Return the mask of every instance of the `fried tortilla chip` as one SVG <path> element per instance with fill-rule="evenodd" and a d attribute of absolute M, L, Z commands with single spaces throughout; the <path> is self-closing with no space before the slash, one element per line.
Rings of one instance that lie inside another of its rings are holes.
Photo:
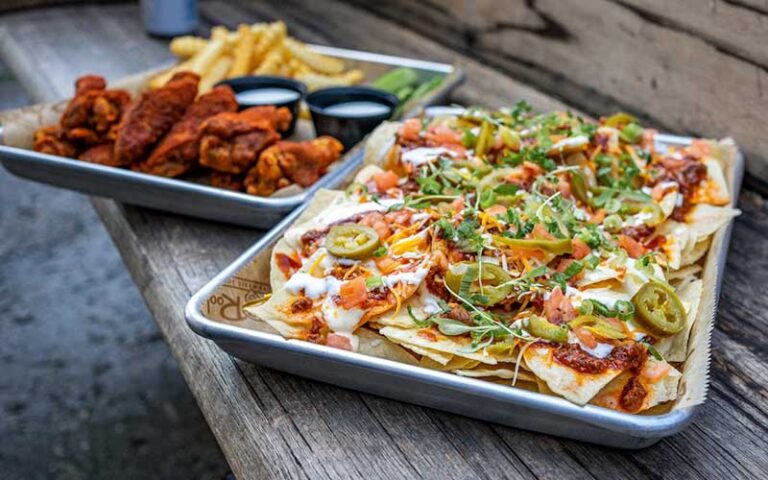
<path fill-rule="evenodd" d="M 369 136 L 366 142 L 363 165 L 374 165 L 382 167 L 384 166 L 391 150 L 395 145 L 397 131 L 403 125 L 399 122 L 384 122 L 375 129 Z"/>
<path fill-rule="evenodd" d="M 687 345 L 691 329 L 698 316 L 701 300 L 703 293 L 703 281 L 698 279 L 681 286 L 677 291 L 679 297 L 686 308 L 687 316 L 685 328 L 680 332 L 670 337 L 661 338 L 654 346 L 659 353 L 667 360 L 673 362 L 681 362 L 685 360 L 687 355 Z"/>
<path fill-rule="evenodd" d="M 552 347 L 545 345 L 533 345 L 526 349 L 523 355 L 527 366 L 535 375 L 545 382 L 552 391 L 579 405 L 583 405 L 589 402 L 596 394 L 622 372 L 620 370 L 610 369 L 598 374 L 588 374 L 579 372 L 554 360 L 552 353 Z"/>
<path fill-rule="evenodd" d="M 475 352 L 470 351 L 470 340 L 463 337 L 447 337 L 434 329 L 428 328 L 421 328 L 403 329 L 391 327 L 384 327 L 379 332 L 387 338 L 400 344 L 405 347 L 415 351 L 415 348 L 438 352 L 439 353 L 453 355 L 479 361 L 485 364 L 495 365 L 498 361 L 494 356 L 482 350 Z"/>
<path fill-rule="evenodd" d="M 676 399 L 681 373 L 666 362 L 649 358 L 637 379 L 646 393 L 638 408 L 631 412 L 636 413 L 650 408 L 664 402 Z M 626 411 L 621 404 L 621 396 L 627 383 L 636 375 L 630 372 L 623 372 L 602 389 L 593 399 L 590 403 L 606 408 L 622 411 Z"/>

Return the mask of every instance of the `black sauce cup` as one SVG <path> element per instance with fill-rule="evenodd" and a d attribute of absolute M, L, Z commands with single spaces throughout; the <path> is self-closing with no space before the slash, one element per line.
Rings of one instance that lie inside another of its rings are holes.
<path fill-rule="evenodd" d="M 276 107 L 285 107 L 289 109 L 292 116 L 291 121 L 287 129 L 280 132 L 283 138 L 289 137 L 294 131 L 299 112 L 301 102 L 306 95 L 307 89 L 306 85 L 300 82 L 289 78 L 273 76 L 243 76 L 221 81 L 216 85 L 227 85 L 231 87 L 236 94 L 247 91 L 271 88 L 281 88 L 297 92 L 299 96 L 292 100 L 286 102 L 276 103 L 257 103 L 251 104 L 238 102 L 239 110 L 243 110 L 255 106 L 273 105 Z"/>
<path fill-rule="evenodd" d="M 390 118 L 399 101 L 396 96 L 385 91 L 369 87 L 356 86 L 354 87 L 334 87 L 317 90 L 306 97 L 306 102 L 309 108 L 315 128 L 316 136 L 329 135 L 338 139 L 344 145 L 345 149 L 349 149 L 361 140 L 377 126 L 382 122 Z M 326 112 L 327 108 L 338 104 L 358 101 L 364 101 L 377 103 L 387 107 L 386 113 L 362 116 L 354 115 L 330 114 Z"/>

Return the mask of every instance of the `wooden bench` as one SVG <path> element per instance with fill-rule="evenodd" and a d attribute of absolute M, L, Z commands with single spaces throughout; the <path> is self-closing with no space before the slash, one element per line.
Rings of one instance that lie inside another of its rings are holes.
<path fill-rule="evenodd" d="M 739 203 L 744 213 L 736 223 L 713 344 L 710 397 L 692 427 L 647 449 L 635 452 L 614 450 L 495 425 L 309 381 L 235 360 L 186 328 L 182 308 L 193 293 L 261 236 L 262 232 L 170 215 L 96 198 L 91 199 L 147 303 L 237 478 L 428 478 L 445 479 L 492 478 L 758 478 L 768 473 L 768 352 L 764 340 L 768 335 L 768 209 L 762 196 L 745 189 Z M 527 57 L 511 58 L 476 31 L 484 47 L 476 55 L 470 35 L 479 20 L 468 17 L 459 22 L 461 2 L 381 3 L 324 1 L 257 2 L 211 1 L 201 3 L 201 14 L 208 24 L 230 25 L 283 17 L 293 35 L 311 42 L 458 63 L 467 71 L 468 79 L 451 100 L 459 103 L 501 106 L 523 97 L 539 109 L 564 108 L 564 103 L 514 79 L 540 82 L 552 92 L 562 83 L 565 101 L 594 114 L 619 105 L 657 119 L 673 130 L 718 134 L 720 124 L 714 121 L 711 132 L 688 120 L 683 124 L 670 108 L 649 112 L 642 103 L 652 92 L 638 90 L 628 103 L 602 102 L 616 93 L 610 90 L 610 71 L 574 78 L 576 67 L 525 74 Z M 0 54 L 37 102 L 70 97 L 74 78 L 86 72 L 100 72 L 113 79 L 158 65 L 171 58 L 165 43 L 144 36 L 137 5 L 86 5 L 14 12 L 0 17 Z M 522 19 L 508 18 L 512 10 L 499 13 L 501 28 L 523 22 L 517 31 L 539 55 L 586 55 L 580 36 L 570 37 L 567 48 L 545 31 L 556 27 L 542 2 L 531 2 Z M 752 130 L 746 128 L 745 144 L 758 160 L 750 170 L 758 176 L 764 139 L 755 141 Z M 612 18 L 634 32 L 646 27 L 629 22 L 639 19 L 664 27 L 665 23 L 637 14 Z M 594 2 L 568 28 L 590 29 L 583 15 L 596 15 Z M 617 15 L 615 6 L 639 2 L 608 3 L 609 15 Z M 762 12 L 759 2 L 743 1 L 747 8 Z M 766 112 L 764 93 L 753 106 Z M 524 7 L 500 2 L 499 10 Z M 526 38 L 526 29 L 546 29 Z M 655 30 L 644 32 L 646 41 L 652 41 Z M 478 59 L 495 64 L 502 72 L 481 63 Z M 585 89 L 570 88 L 572 79 Z M 762 35 L 761 55 L 768 39 Z M 764 69 L 754 81 L 765 80 Z M 766 134 L 764 117 L 759 132 Z M 748 184 L 760 185 L 753 175 Z M 559 6 L 555 14 L 568 16 Z M 723 84 L 725 90 L 741 86 Z"/>

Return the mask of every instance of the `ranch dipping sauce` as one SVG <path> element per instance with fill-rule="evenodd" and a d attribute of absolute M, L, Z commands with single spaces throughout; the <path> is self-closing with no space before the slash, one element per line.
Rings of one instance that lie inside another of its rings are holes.
<path fill-rule="evenodd" d="M 391 111 L 390 107 L 381 103 L 370 101 L 350 101 L 334 104 L 323 108 L 322 112 L 327 115 L 341 117 L 357 118 L 364 117 L 373 117 L 387 114 Z"/>
<path fill-rule="evenodd" d="M 239 105 L 275 105 L 282 104 L 298 100 L 302 95 L 298 92 L 291 89 L 272 87 L 266 88 L 257 88 L 236 93 L 236 99 Z"/>

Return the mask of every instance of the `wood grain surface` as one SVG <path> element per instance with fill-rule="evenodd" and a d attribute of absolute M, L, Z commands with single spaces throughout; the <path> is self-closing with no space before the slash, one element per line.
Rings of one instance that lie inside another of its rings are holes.
<path fill-rule="evenodd" d="M 768 183 L 768 138 L 765 134 L 768 95 L 768 4 L 759 1 L 729 0 L 515 0 L 503 2 L 491 0 L 397 0 L 386 2 L 348 1 L 411 28 L 527 82 L 596 116 L 620 110 L 632 112 L 672 132 L 705 136 L 733 135 L 746 154 L 749 172 Z"/>
<path fill-rule="evenodd" d="M 98 199 L 92 201 L 144 297 L 237 478 L 433 478 L 437 479 L 508 478 L 761 478 L 768 469 L 768 353 L 764 341 L 768 332 L 768 207 L 761 196 L 745 190 L 739 202 L 744 213 L 736 223 L 713 344 L 711 396 L 690 428 L 641 451 L 620 451 L 499 426 L 310 381 L 235 360 L 187 329 L 182 312 L 187 298 L 263 234 L 257 231 L 175 216 Z M 102 72 L 112 79 L 148 68 L 169 59 L 164 43 L 145 37 L 135 5 L 65 7 L 15 13 L 0 17 L 0 54 L 36 100 L 44 101 L 71 96 L 73 79 L 85 72 Z M 225 1 L 203 2 L 201 10 L 208 22 L 228 24 L 284 18 L 292 34 L 311 42 L 459 63 L 467 70 L 468 82 L 455 93 L 456 102 L 499 105 L 524 97 L 540 108 L 561 108 L 562 103 L 460 53 L 366 10 L 340 1 L 235 3 Z M 674 125 L 675 116 L 661 119 Z"/>

